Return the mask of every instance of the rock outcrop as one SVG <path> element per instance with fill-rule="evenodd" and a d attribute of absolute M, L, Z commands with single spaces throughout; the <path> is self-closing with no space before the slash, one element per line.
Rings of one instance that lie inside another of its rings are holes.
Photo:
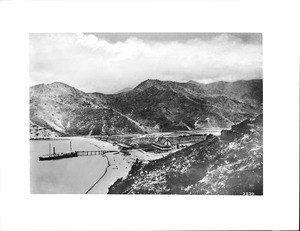
<path fill-rule="evenodd" d="M 52 138 L 57 137 L 64 136 L 64 134 L 60 133 L 49 128 L 42 127 L 30 121 L 30 139 L 41 139 Z"/>

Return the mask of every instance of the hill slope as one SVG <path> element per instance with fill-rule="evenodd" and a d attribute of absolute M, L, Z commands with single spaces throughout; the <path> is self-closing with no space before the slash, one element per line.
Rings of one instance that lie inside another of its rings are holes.
<path fill-rule="evenodd" d="M 65 134 L 60 133 L 51 129 L 42 127 L 30 121 L 30 139 L 36 139 L 51 138 L 56 137 L 65 136 Z"/>
<path fill-rule="evenodd" d="M 109 107 L 103 105 L 104 101 L 99 97 L 94 97 L 68 85 L 56 82 L 51 84 L 42 84 L 34 86 L 30 88 L 30 118 L 32 122 L 40 126 L 56 131 L 70 135 L 86 135 L 91 134 L 95 135 L 102 134 L 137 133 L 142 133 L 143 129 L 133 120 Z"/>
<path fill-rule="evenodd" d="M 249 192 L 258 195 L 263 195 L 263 158 L 262 160 L 263 148 L 262 140 L 263 134 L 263 118 L 261 114 L 254 120 L 246 120 L 237 125 L 232 126 L 232 129 L 228 131 L 224 130 L 219 138 L 211 135 L 204 141 L 191 146 L 189 148 L 179 151 L 164 158 L 145 164 L 139 162 L 134 165 L 125 180 L 120 179 L 113 184 L 109 189 L 109 193 L 116 194 L 203 194 L 230 195 L 239 195 Z"/>
<path fill-rule="evenodd" d="M 219 82 L 208 84 L 200 84 L 193 81 L 183 83 L 155 80 L 146 80 L 133 89 L 125 92 L 107 95 L 99 93 L 86 93 L 62 83 L 42 84 L 30 87 L 30 118 L 33 123 L 44 128 L 60 134 L 71 135 L 88 135 L 134 133 L 140 133 L 158 131 L 165 131 L 218 128 L 228 128 L 232 125 L 240 122 L 247 118 L 252 118 L 262 112 L 262 80 L 237 81 L 232 83 L 224 82 Z"/>
<path fill-rule="evenodd" d="M 109 95 L 105 96 L 107 104 L 126 115 L 127 115 L 145 126 L 151 128 L 158 128 L 163 131 L 195 129 L 217 127 L 226 128 L 245 119 L 254 117 L 262 112 L 262 80 L 258 80 L 240 81 L 232 83 L 226 82 L 218 82 L 210 84 L 199 84 L 192 81 L 185 83 L 155 80 L 146 80 L 130 91 L 118 94 Z"/>

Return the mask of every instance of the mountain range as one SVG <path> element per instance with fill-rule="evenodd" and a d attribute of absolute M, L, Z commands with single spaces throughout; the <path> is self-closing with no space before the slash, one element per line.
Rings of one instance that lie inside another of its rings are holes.
<path fill-rule="evenodd" d="M 30 114 L 31 138 L 37 137 L 33 125 L 46 130 L 45 134 L 54 134 L 58 136 L 81 135 L 106 135 L 132 133 L 147 133 L 157 131 L 192 130 L 194 129 L 227 128 L 248 118 L 253 118 L 262 112 L 262 79 L 257 79 L 232 82 L 216 82 L 208 84 L 201 84 L 194 81 L 183 83 L 148 79 L 132 89 L 127 89 L 116 94 L 86 93 L 64 83 L 56 82 L 49 84 L 41 84 L 30 87 Z"/>

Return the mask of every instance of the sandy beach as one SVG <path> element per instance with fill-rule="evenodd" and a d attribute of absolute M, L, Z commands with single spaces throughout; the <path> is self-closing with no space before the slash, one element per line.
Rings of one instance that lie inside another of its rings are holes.
<path fill-rule="evenodd" d="M 161 158 L 170 153 L 156 153 L 146 152 L 140 149 L 136 149 L 128 150 L 125 154 L 119 150 L 118 146 L 108 142 L 99 140 L 92 137 L 61 137 L 48 140 L 31 141 L 31 178 L 31 193 L 77 193 L 100 194 L 106 194 L 110 186 L 119 178 L 126 178 L 133 164 L 137 159 L 144 163 Z M 103 150 L 112 151 L 100 156 L 82 156 L 75 158 L 65 159 L 53 161 L 45 161 L 41 162 L 37 160 L 38 156 L 47 152 L 49 143 L 56 147 L 56 152 L 69 152 L 69 148 L 71 140 L 73 151 L 92 151 Z"/>
<path fill-rule="evenodd" d="M 137 149 L 128 151 L 130 155 L 125 155 L 119 151 L 118 147 L 108 142 L 98 140 L 93 138 L 79 137 L 71 137 L 71 139 L 76 140 L 81 140 L 92 144 L 102 150 L 114 150 L 114 152 L 110 152 L 105 154 L 107 158 L 107 162 L 106 171 L 99 177 L 98 181 L 94 183 L 88 191 L 88 193 L 95 194 L 105 194 L 108 192 L 108 188 L 119 178 L 125 178 L 130 170 L 133 163 L 138 159 L 143 162 L 147 162 L 152 160 L 159 159 L 169 154 L 170 153 L 153 153 L 147 152 Z M 98 166 L 102 168 L 105 166 Z"/>

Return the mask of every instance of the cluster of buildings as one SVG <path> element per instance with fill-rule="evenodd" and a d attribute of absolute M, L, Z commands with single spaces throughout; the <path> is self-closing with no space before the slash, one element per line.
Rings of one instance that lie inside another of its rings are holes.
<path fill-rule="evenodd" d="M 178 144 L 174 144 L 167 138 L 163 136 L 160 136 L 159 138 L 158 136 L 152 144 L 152 147 L 155 148 L 156 151 L 161 152 L 167 152 L 172 150 L 180 148 Z"/>
<path fill-rule="evenodd" d="M 167 138 L 163 136 L 160 136 L 156 138 L 155 141 L 150 144 L 146 144 L 140 145 L 137 143 L 131 142 L 133 143 L 128 144 L 122 143 L 117 143 L 113 145 L 118 145 L 121 149 L 122 150 L 139 149 L 139 148 L 148 151 L 152 151 L 154 150 L 156 152 L 169 152 L 169 151 L 178 149 L 184 147 L 184 145 L 173 143 Z"/>

